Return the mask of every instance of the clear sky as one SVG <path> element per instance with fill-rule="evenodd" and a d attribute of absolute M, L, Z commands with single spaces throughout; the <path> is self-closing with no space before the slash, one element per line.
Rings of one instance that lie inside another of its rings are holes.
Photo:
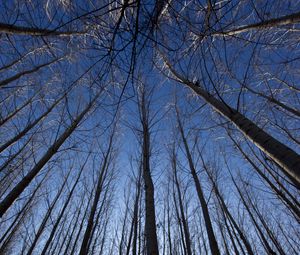
<path fill-rule="evenodd" d="M 140 156 L 139 135 L 140 123 L 137 102 L 138 92 L 141 86 L 152 92 L 150 110 L 153 125 L 151 136 L 152 153 L 151 164 L 155 188 L 158 217 L 158 222 L 162 222 L 165 195 L 169 195 L 166 186 L 171 174 L 169 147 L 175 142 L 179 161 L 180 177 L 186 190 L 187 213 L 192 220 L 199 206 L 181 141 L 178 132 L 175 114 L 175 100 L 178 105 L 198 172 L 209 206 L 215 211 L 214 201 L 211 195 L 212 189 L 199 155 L 199 150 L 218 176 L 221 189 L 234 215 L 242 222 L 244 213 L 229 174 L 229 168 L 237 180 L 245 179 L 250 194 L 254 196 L 263 210 L 272 210 L 271 222 L 278 220 L 294 222 L 290 217 L 284 218 L 286 211 L 246 161 L 228 136 L 228 131 L 260 168 L 266 157 L 230 123 L 187 87 L 176 81 L 162 60 L 162 54 L 172 63 L 173 68 L 185 78 L 198 83 L 216 98 L 223 101 L 247 117 L 274 137 L 299 153 L 299 118 L 267 100 L 265 96 L 272 97 L 286 105 L 299 111 L 300 106 L 299 95 L 299 23 L 287 27 L 267 28 L 261 32 L 254 30 L 230 36 L 217 35 L 241 26 L 284 16 L 300 10 L 300 1 L 226 1 L 215 1 L 215 13 L 209 17 L 210 27 L 205 27 L 207 16 L 200 11 L 206 6 L 206 1 L 170 1 L 170 7 L 162 16 L 158 27 L 154 27 L 154 34 L 149 27 L 149 16 L 155 9 L 154 1 L 143 1 L 138 20 L 135 11 L 136 5 L 129 0 L 130 7 L 120 21 L 120 5 L 114 1 L 19 1 L 0 1 L 0 19 L 2 23 L 18 26 L 60 31 L 80 31 L 84 33 L 65 36 L 45 35 L 41 36 L 6 34 L 0 33 L 0 83 L 25 70 L 29 71 L 43 64 L 58 60 L 30 74 L 23 75 L 0 88 L 0 115 L 2 119 L 33 97 L 32 102 L 0 128 L 0 145 L 4 144 L 17 133 L 44 113 L 58 100 L 58 104 L 29 132 L 1 153 L 0 165 L 5 163 L 10 156 L 22 149 L 22 157 L 14 162 L 11 183 L 16 185 L 36 163 L 98 92 L 103 91 L 92 108 L 71 135 L 25 191 L 18 203 L 14 204 L 14 210 L 20 209 L 40 179 L 49 174 L 41 191 L 43 198 L 50 189 L 50 198 L 54 197 L 65 176 L 71 171 L 70 185 L 84 163 L 88 154 L 92 152 L 86 165 L 80 185 L 74 199 L 76 205 L 94 189 L 98 173 L 113 125 L 117 121 L 117 134 L 115 140 L 116 159 L 112 165 L 114 180 L 114 206 L 119 209 L 113 212 L 113 221 L 117 222 L 124 217 L 121 213 L 126 203 L 123 194 L 129 189 L 133 198 L 135 188 L 132 181 L 132 172 L 137 172 L 138 165 L 130 160 Z M 49 201 L 40 199 L 39 213 L 43 215 Z M 11 190 L 12 185 L 0 193 L 1 198 Z M 32 222 L 40 222 L 41 218 L 32 216 Z M 5 67 L 19 58 L 22 59 L 6 69 Z M 254 236 L 253 227 L 248 223 L 249 232 Z M 69 95 L 63 97 L 67 90 Z M 296 191 L 289 187 L 290 192 Z M 11 210 L 9 216 L 14 214 Z"/>

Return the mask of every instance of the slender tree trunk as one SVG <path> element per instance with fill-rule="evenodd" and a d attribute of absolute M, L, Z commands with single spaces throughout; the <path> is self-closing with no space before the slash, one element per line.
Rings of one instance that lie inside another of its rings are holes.
<path fill-rule="evenodd" d="M 22 146 L 18 151 L 7 159 L 0 167 L 0 173 L 6 169 L 7 169 L 8 165 L 22 152 L 32 139 L 33 135 L 30 136 L 30 137 Z M 6 174 L 3 176 L 2 177 L 0 181 L 0 185 L 9 175 L 10 177 L 11 171 L 8 170 Z"/>
<path fill-rule="evenodd" d="M 13 235 L 17 234 L 17 229 L 20 227 L 17 225 L 21 224 L 24 219 L 26 219 L 26 215 L 28 214 L 30 210 L 30 206 L 31 206 L 34 200 L 36 194 L 39 190 L 48 175 L 46 174 L 45 174 L 42 179 L 34 190 L 27 202 L 25 204 L 20 211 L 6 231 L 2 236 L 0 240 L 0 243 L 4 242 L 3 243 L 0 248 L 0 251 L 5 250 L 13 236 Z M 6 237 L 8 234 L 9 233 L 9 235 L 6 239 Z M 10 234 L 9 231 L 10 231 L 11 231 Z"/>
<path fill-rule="evenodd" d="M 265 237 L 265 235 L 258 224 L 253 214 L 250 209 L 248 204 L 245 199 L 240 189 L 236 183 L 232 175 L 231 178 L 237 190 L 245 208 L 248 213 L 258 232 L 261 239 L 263 245 L 268 255 L 269 254 L 276 254 Z"/>
<path fill-rule="evenodd" d="M 75 181 L 73 185 L 61 211 L 58 216 L 54 225 L 46 242 L 40 255 L 45 255 L 50 244 L 53 240 L 53 238 L 58 227 L 68 206 L 77 185 L 80 179 L 81 174 L 85 165 L 87 161 L 86 159 L 86 161 L 81 168 L 79 172 L 78 176 Z"/>
<path fill-rule="evenodd" d="M 181 216 L 181 220 L 183 225 L 184 234 L 186 243 L 186 251 L 188 255 L 192 255 L 191 243 L 190 238 L 188 223 L 186 219 L 186 217 L 184 211 L 182 199 L 181 191 L 178 179 L 177 173 L 177 169 L 176 156 L 174 151 L 173 150 L 172 161 L 172 168 L 173 168 L 175 184 L 177 189 L 178 199 L 180 212 Z"/>
<path fill-rule="evenodd" d="M 224 228 L 221 222 L 219 213 L 217 213 L 218 221 L 217 221 L 221 235 L 223 241 L 225 253 L 226 255 L 230 255 L 228 246 L 226 237 L 224 231 L 225 233 Z M 235 254 L 238 255 L 239 255 L 239 254 L 238 250 L 235 250 Z"/>
<path fill-rule="evenodd" d="M 225 225 L 230 238 L 231 242 L 233 246 L 233 248 L 235 252 L 235 254 L 237 254 L 238 255 L 239 253 L 238 249 L 235 242 L 236 242 L 237 239 L 238 241 L 238 238 L 236 238 L 236 241 L 233 235 L 234 234 L 234 230 L 230 229 L 230 226 L 229 226 L 224 212 L 222 210 L 222 213 L 224 220 Z"/>
<path fill-rule="evenodd" d="M 170 200 L 168 197 L 167 202 L 167 222 L 168 234 L 168 238 L 169 254 L 171 255 L 172 253 L 173 246 L 172 244 L 171 229 L 171 223 L 170 208 L 170 201 L 168 200 Z"/>
<path fill-rule="evenodd" d="M 78 231 L 74 239 L 74 242 L 72 248 L 70 252 L 70 254 L 75 254 L 75 250 L 76 250 L 77 243 L 81 234 L 81 232 L 83 228 L 86 216 L 87 216 L 90 206 L 91 201 L 92 203 L 92 198 L 93 192 L 91 192 L 90 196 L 88 198 L 88 202 L 85 209 L 84 214 L 81 220 L 81 223 L 80 223 Z M 76 228 L 76 224 L 74 227 Z M 64 250 L 67 251 L 67 249 Z M 79 211 L 80 213 L 80 210 Z M 72 235 L 73 237 L 73 234 Z"/>
<path fill-rule="evenodd" d="M 125 232 L 126 234 L 125 228 L 126 230 L 126 226 L 128 215 L 127 217 L 129 209 L 129 207 L 128 209 L 129 198 L 126 199 L 128 199 L 126 202 L 125 200 L 126 206 L 125 213 L 123 222 L 122 227 L 121 235 L 120 239 L 119 248 L 119 255 L 122 255 L 123 253 L 124 239 L 126 235 Z"/>
<path fill-rule="evenodd" d="M 300 117 L 300 111 L 287 105 L 283 103 L 271 96 L 264 95 L 263 93 L 259 92 L 258 92 L 247 86 L 245 86 L 246 89 L 250 91 L 250 92 L 263 98 L 270 102 L 279 106 L 283 109 L 293 114 L 298 117 Z"/>
<path fill-rule="evenodd" d="M 138 218 L 139 204 L 141 188 L 141 169 L 139 169 L 139 175 L 136 185 L 136 194 L 134 206 L 133 217 L 133 234 L 132 251 L 132 255 L 136 255 L 137 249 L 138 228 Z M 129 255 L 129 253 L 127 254 Z"/>
<path fill-rule="evenodd" d="M 250 255 L 254 255 L 254 253 L 249 242 L 243 232 L 240 228 L 230 212 L 219 190 L 218 186 L 208 168 L 202 156 L 200 150 L 199 152 L 200 156 L 202 161 L 203 167 L 212 184 L 214 193 L 216 194 L 217 199 L 219 202 L 223 212 L 228 217 L 230 221 L 233 225 L 235 230 L 237 231 L 239 235 L 239 239 L 241 239 L 245 246 L 248 254 Z"/>
<path fill-rule="evenodd" d="M 179 131 L 181 135 L 184 145 L 185 150 L 189 165 L 190 170 L 196 187 L 197 193 L 201 206 L 204 219 L 206 227 L 207 234 L 208 236 L 211 253 L 215 255 L 220 255 L 220 252 L 213 229 L 208 207 L 206 202 L 205 199 L 202 188 L 195 169 L 193 161 L 184 132 L 182 124 L 180 120 L 178 111 L 176 108 L 177 114 L 177 120 L 179 127 Z"/>
<path fill-rule="evenodd" d="M 175 77 L 190 88 L 197 94 L 200 96 L 216 110 L 220 114 L 228 119 L 250 140 L 263 152 L 265 153 L 273 160 L 282 168 L 284 173 L 291 179 L 298 188 L 300 188 L 300 157 L 297 153 L 268 134 L 254 123 L 250 120 L 237 111 L 226 104 L 221 100 L 217 99 L 202 88 L 200 84 L 191 82 L 180 75 L 175 70 L 164 56 L 164 60 L 169 69 Z"/>
<path fill-rule="evenodd" d="M 281 189 L 289 198 L 289 200 L 292 200 L 295 205 L 298 209 L 300 208 L 300 204 L 296 197 L 285 187 L 285 186 L 280 179 L 276 169 L 271 165 L 269 165 L 258 156 L 254 149 L 250 146 L 249 147 L 255 157 L 261 165 L 263 169 L 265 169 L 268 174 L 272 177 L 277 184 L 279 190 Z M 288 180 L 284 180 L 287 181 L 289 184 Z"/>
<path fill-rule="evenodd" d="M 80 251 L 79 253 L 80 255 L 84 255 L 88 254 L 88 246 L 91 236 L 92 230 L 93 230 L 95 214 L 96 214 L 97 207 L 103 187 L 103 183 L 107 174 L 108 168 L 110 164 L 109 160 L 110 160 L 111 153 L 113 144 L 113 137 L 114 133 L 110 136 L 108 148 L 104 157 L 97 182 L 94 199 L 88 219 L 87 227 L 86 228 L 81 245 Z"/>
<path fill-rule="evenodd" d="M 140 107 L 141 109 L 142 134 L 143 135 L 142 148 L 142 152 L 143 158 L 142 163 L 143 175 L 145 191 L 145 208 L 146 212 L 145 219 L 145 229 L 146 243 L 147 255 L 159 255 L 158 246 L 156 228 L 156 223 L 154 193 L 154 187 L 151 175 L 150 164 L 150 136 L 148 115 L 147 108 L 146 104 L 147 104 L 145 97 L 145 92 L 142 92 Z"/>
<path fill-rule="evenodd" d="M 107 216 L 103 218 L 107 219 L 105 220 L 108 221 L 109 219 L 108 215 L 103 213 L 103 210 L 105 210 L 105 206 L 109 206 L 108 205 L 107 201 L 110 200 L 107 198 L 110 191 L 109 186 L 110 186 L 109 184 L 112 179 L 112 177 L 105 186 L 107 187 L 105 190 L 101 204 L 97 214 L 95 218 L 96 218 L 94 223 L 93 226 L 93 227 L 88 244 L 87 249 L 89 251 L 93 237 L 97 229 L 97 227 L 99 223 L 100 216 Z M 94 254 L 92 250 L 91 253 L 92 254 Z M 97 237 L 94 238 L 97 239 Z M 97 242 L 97 240 L 94 241 Z"/>
<path fill-rule="evenodd" d="M 173 196 L 175 212 L 177 217 L 177 225 L 179 228 L 180 236 L 179 238 L 180 242 L 179 242 L 181 249 L 181 253 L 185 255 L 186 255 L 187 248 L 186 247 L 183 228 L 181 221 L 180 213 L 179 212 L 175 194 L 175 192 L 173 192 Z"/>
<path fill-rule="evenodd" d="M 287 207 L 295 216 L 299 221 L 300 219 L 300 212 L 297 206 L 296 206 L 285 196 L 283 192 L 276 187 L 262 171 L 247 155 L 242 149 L 240 145 L 236 142 L 230 134 L 228 134 L 231 139 L 242 154 L 243 156 L 250 164 L 256 171 L 259 175 L 268 185 L 278 197 Z"/>
<path fill-rule="evenodd" d="M 261 221 L 262 225 L 266 231 L 268 235 L 281 255 L 285 255 L 285 253 L 281 245 L 269 227 L 265 220 L 261 214 L 258 209 L 251 200 L 251 197 L 250 199 L 249 194 L 246 194 L 247 197 L 250 205 L 251 206 L 258 217 L 259 220 Z"/>
<path fill-rule="evenodd" d="M 76 128 L 80 122 L 93 106 L 100 93 L 98 93 L 94 98 L 80 114 L 76 118 L 69 127 L 63 133 L 56 141 L 47 151 L 44 155 L 36 164 L 33 168 L 15 187 L 4 199 L 0 204 L 0 219 L 3 215 L 13 203 L 17 198 L 26 188 L 40 171 L 53 156 L 70 135 L 71 135 Z"/>
<path fill-rule="evenodd" d="M 52 60 L 51 61 L 37 66 L 29 70 L 26 70 L 10 77 L 0 81 L 0 88 L 26 75 L 31 74 L 38 71 L 42 68 L 50 65 L 56 62 L 61 60 L 62 58 L 61 56 L 60 58 L 56 58 Z"/>
<path fill-rule="evenodd" d="M 21 26 L 18 26 L 10 24 L 0 23 L 0 33 L 3 33 L 17 35 L 21 35 L 40 36 L 68 36 L 84 34 L 86 32 L 70 31 L 62 31 L 52 30 L 37 28 L 33 28 Z"/>
<path fill-rule="evenodd" d="M 11 112 L 5 117 L 1 117 L 0 122 L 0 126 L 4 125 L 4 124 L 15 116 L 23 109 L 31 103 L 32 103 L 33 99 L 38 93 L 37 91 L 33 96 L 32 96 L 24 103 L 12 112 Z"/>
<path fill-rule="evenodd" d="M 237 35 L 241 33 L 248 32 L 252 30 L 257 30 L 257 31 L 268 28 L 273 27 L 296 24 L 300 22 L 300 12 L 295 13 L 277 18 L 275 18 L 256 23 L 248 25 L 242 26 L 229 30 L 221 32 L 216 32 L 211 35 L 218 35 L 233 36 Z"/>
<path fill-rule="evenodd" d="M 66 95 L 66 93 L 65 93 L 60 97 L 42 114 L 36 119 L 32 122 L 31 122 L 23 129 L 17 134 L 5 143 L 4 144 L 0 146 L 0 153 L 19 140 L 27 134 L 27 132 L 34 128 L 37 124 L 49 114 L 65 97 Z"/>
<path fill-rule="evenodd" d="M 70 170 L 64 180 L 64 181 L 56 195 L 54 199 L 47 209 L 47 211 L 40 225 L 38 230 L 30 247 L 27 253 L 27 255 L 31 255 L 40 237 L 44 231 L 47 223 L 57 202 L 59 199 L 66 184 L 69 176 L 70 174 Z"/>

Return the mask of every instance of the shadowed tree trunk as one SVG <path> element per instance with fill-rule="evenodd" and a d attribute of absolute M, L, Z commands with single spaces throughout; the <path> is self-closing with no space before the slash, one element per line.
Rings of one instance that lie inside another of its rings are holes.
<path fill-rule="evenodd" d="M 231 174 L 232 173 L 230 173 L 232 181 L 233 181 L 234 185 L 235 186 L 242 201 L 244 206 L 250 217 L 256 229 L 257 230 L 262 243 L 268 255 L 269 254 L 276 254 L 272 248 L 271 247 L 266 237 L 258 223 L 256 219 L 251 211 L 249 206 L 242 193 L 236 182 Z"/>
<path fill-rule="evenodd" d="M 192 176 L 195 184 L 198 197 L 200 202 L 203 215 L 206 227 L 207 234 L 208 236 L 211 253 L 215 255 L 220 255 L 220 252 L 213 229 L 212 223 L 210 217 L 209 210 L 206 202 L 205 199 L 201 185 L 199 180 L 197 174 L 192 157 L 184 131 L 179 115 L 178 109 L 176 108 L 177 121 L 180 134 L 183 142 L 186 155 L 191 173 Z"/>
<path fill-rule="evenodd" d="M 0 33 L 3 33 L 16 35 L 45 36 L 67 36 L 84 34 L 86 32 L 72 31 L 62 31 L 52 30 L 37 28 L 26 27 L 22 26 L 18 26 L 10 24 L 0 23 Z"/>
<path fill-rule="evenodd" d="M 222 101 L 217 99 L 202 88 L 198 82 L 194 83 L 186 79 L 178 73 L 171 65 L 163 55 L 163 57 L 165 62 L 169 69 L 176 78 L 182 83 L 186 85 L 213 107 L 217 112 L 228 119 L 250 140 L 262 151 L 265 153 L 273 160 L 282 168 L 284 173 L 291 179 L 298 188 L 300 188 L 300 156 L 294 151 L 268 134 L 254 123 L 236 110 L 232 108 L 226 104 Z"/>
<path fill-rule="evenodd" d="M 150 163 L 150 138 L 149 115 L 149 103 L 146 98 L 146 92 L 143 90 L 146 88 L 142 88 L 142 91 L 139 100 L 140 119 L 142 126 L 142 168 L 144 184 L 145 192 L 145 227 L 146 245 L 147 255 L 159 255 L 158 246 L 156 228 L 156 222 L 154 194 L 154 187 L 151 174 Z"/>
<path fill-rule="evenodd" d="M 186 252 L 188 255 L 192 255 L 191 243 L 189 229 L 187 220 L 185 214 L 183 204 L 181 191 L 179 182 L 177 174 L 177 162 L 175 152 L 175 148 L 173 148 L 172 153 L 172 169 L 173 167 L 175 185 L 177 190 L 179 207 L 181 216 L 180 220 L 181 220 L 183 226 L 184 234 L 186 245 Z"/>
<path fill-rule="evenodd" d="M 212 184 L 213 190 L 219 203 L 221 208 L 224 215 L 225 224 L 227 224 L 225 215 L 226 216 L 227 216 L 230 222 L 239 235 L 238 240 L 239 242 L 239 239 L 243 242 L 248 254 L 250 255 L 254 255 L 254 252 L 248 240 L 243 232 L 238 225 L 234 218 L 230 212 L 218 187 L 217 183 L 214 179 L 212 174 L 209 169 L 203 157 L 201 152 L 198 147 L 197 147 L 202 163 L 204 169 L 209 179 Z M 228 228 L 229 234 L 230 232 Z"/>
<path fill-rule="evenodd" d="M 36 194 L 40 189 L 47 177 L 49 172 L 44 175 L 42 179 L 32 193 L 30 197 L 21 210 L 15 218 L 14 220 L 3 235 L 2 236 L 0 240 L 0 244 L 1 242 L 2 244 L 0 248 L 0 251 L 5 251 L 11 240 L 16 233 L 17 235 L 17 230 L 22 222 L 22 221 L 26 219 L 27 214 L 29 214 L 32 205 L 35 198 L 36 198 Z M 6 238 L 7 234 L 9 236 Z M 10 233 L 8 232 L 11 231 Z"/>
<path fill-rule="evenodd" d="M 93 202 L 90 213 L 88 218 L 88 222 L 84 234 L 79 254 L 84 255 L 88 254 L 88 249 L 90 240 L 92 236 L 92 233 L 94 225 L 95 216 L 97 209 L 98 201 L 99 203 L 101 193 L 103 189 L 103 184 L 108 172 L 108 168 L 110 165 L 111 156 L 113 147 L 113 138 L 115 130 L 114 129 L 110 137 L 108 147 L 104 157 L 103 161 L 98 178 Z"/>
<path fill-rule="evenodd" d="M 271 27 L 275 27 L 287 25 L 291 25 L 296 24 L 300 22 L 300 12 L 295 13 L 277 18 L 266 20 L 256 23 L 238 27 L 230 30 L 219 32 L 214 33 L 211 35 L 218 35 L 233 36 L 237 35 L 241 33 L 248 32 L 252 30 L 254 30 L 258 31 L 264 29 L 270 28 Z"/>
<path fill-rule="evenodd" d="M 55 206 L 59 199 L 64 189 L 71 171 L 69 171 L 62 184 L 54 199 L 47 209 L 46 213 L 40 225 L 32 243 L 27 253 L 27 255 L 31 255 L 33 252 L 40 237 L 44 231 L 46 227 L 46 225 L 48 221 L 51 216 L 53 209 L 54 211 Z"/>
<path fill-rule="evenodd" d="M 64 58 L 62 57 L 58 58 L 56 58 L 48 62 L 37 66 L 29 70 L 26 70 L 22 72 L 18 73 L 15 75 L 0 81 L 0 88 L 24 76 L 34 73 L 47 66 L 49 66 L 54 63 Z"/>
<path fill-rule="evenodd" d="M 231 135 L 231 134 L 228 133 L 228 135 L 238 149 L 242 154 L 243 156 L 250 164 L 256 171 L 258 174 L 268 185 L 278 197 L 287 207 L 295 216 L 299 221 L 300 217 L 300 214 L 299 207 L 291 202 L 285 195 L 282 190 L 278 189 L 273 183 L 263 172 L 250 158 L 244 151 L 241 146 L 237 143 Z M 297 203 L 297 199 L 293 200 Z"/>
<path fill-rule="evenodd" d="M 136 189 L 136 191 L 134 203 L 133 213 L 131 226 L 130 235 L 128 242 L 126 255 L 128 255 L 130 254 L 131 246 L 132 248 L 132 255 L 136 255 L 137 251 L 137 245 L 138 225 L 138 216 L 139 204 L 141 189 L 141 166 L 139 166 L 138 176 L 137 177 L 135 181 Z"/>
<path fill-rule="evenodd" d="M 73 132 L 84 117 L 94 105 L 94 104 L 101 92 L 94 97 L 94 98 L 80 114 L 74 119 L 72 123 L 61 135 L 56 141 L 47 151 L 44 155 L 19 183 L 13 188 L 0 204 L 0 219 L 3 215 L 13 203 L 21 193 L 22 193 L 35 177 L 58 150 L 61 146 L 66 140 Z"/>
<path fill-rule="evenodd" d="M 46 254 L 47 250 L 48 249 L 50 244 L 53 240 L 53 238 L 60 223 L 69 204 L 71 200 L 72 196 L 79 181 L 84 167 L 87 162 L 88 156 L 87 158 L 83 165 L 79 171 L 79 173 L 71 189 L 64 205 L 56 220 L 48 238 L 45 244 L 41 253 L 41 255 L 42 255 Z"/>

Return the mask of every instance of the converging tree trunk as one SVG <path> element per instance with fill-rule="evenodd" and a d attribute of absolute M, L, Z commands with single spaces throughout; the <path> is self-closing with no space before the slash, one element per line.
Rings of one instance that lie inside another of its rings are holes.
<path fill-rule="evenodd" d="M 139 100 L 140 119 L 142 126 L 142 162 L 143 176 L 145 191 L 145 208 L 146 212 L 145 219 L 145 227 L 146 245 L 147 255 L 159 255 L 158 246 L 156 228 L 155 201 L 154 200 L 154 187 L 150 167 L 150 154 L 151 149 L 150 144 L 150 138 L 149 115 L 149 110 L 148 105 L 149 103 L 146 98 L 146 92 L 143 90 L 146 88 L 142 88 L 142 91 Z"/>
<path fill-rule="evenodd" d="M 0 204 L 0 219 L 3 215 L 18 197 L 26 188 L 31 182 L 34 178 L 54 155 L 58 150 L 61 146 L 73 132 L 81 121 L 94 105 L 95 102 L 99 96 L 101 92 L 99 92 L 90 102 L 82 112 L 75 118 L 71 124 L 52 145 L 43 156 L 36 164 L 27 174 L 9 193 L 3 200 Z"/>
<path fill-rule="evenodd" d="M 249 139 L 263 152 L 265 153 L 281 167 L 285 175 L 289 177 L 300 190 L 300 156 L 294 151 L 267 133 L 250 120 L 236 110 L 232 108 L 226 104 L 222 101 L 217 99 L 202 88 L 198 82 L 195 83 L 191 82 L 180 75 L 164 57 L 164 60 L 169 69 L 176 78 L 181 82 L 191 88 L 194 92 L 200 96 L 216 110 L 220 114 L 228 119 Z"/>
<path fill-rule="evenodd" d="M 179 115 L 178 109 L 176 108 L 177 121 L 179 130 L 184 146 L 185 151 L 189 166 L 191 174 L 193 178 L 196 188 L 197 193 L 200 203 L 205 223 L 206 227 L 207 234 L 211 251 L 211 253 L 215 255 L 221 255 L 218 245 L 213 228 L 207 203 L 205 200 L 204 194 L 196 171 L 190 150 L 188 144 L 184 131 Z"/>
<path fill-rule="evenodd" d="M 84 255 L 88 254 L 88 245 L 92 236 L 93 226 L 94 228 L 95 215 L 97 210 L 97 206 L 100 199 L 101 191 L 102 193 L 105 177 L 106 177 L 108 173 L 108 169 L 110 165 L 113 146 L 113 138 L 115 130 L 110 137 L 108 147 L 103 160 L 102 165 L 100 169 L 96 186 L 96 188 L 93 202 L 88 219 L 88 221 L 81 245 L 80 251 L 79 253 L 80 255 Z"/>

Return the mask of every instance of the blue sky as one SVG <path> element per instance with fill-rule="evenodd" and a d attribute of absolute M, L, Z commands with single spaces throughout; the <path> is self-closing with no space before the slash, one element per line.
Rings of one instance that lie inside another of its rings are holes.
<path fill-rule="evenodd" d="M 93 150 L 95 158 L 87 164 L 82 185 L 94 183 L 97 173 L 97 167 L 102 161 L 101 150 L 107 147 L 107 141 L 113 120 L 119 119 L 118 136 L 115 142 L 118 153 L 115 170 L 116 176 L 115 188 L 120 195 L 130 182 L 127 177 L 131 175 L 130 157 L 140 155 L 137 138 L 128 126 L 140 127 L 136 100 L 139 76 L 147 88 L 154 88 L 151 110 L 158 122 L 153 128 L 152 144 L 153 148 L 152 173 L 156 187 L 157 210 L 160 218 L 163 212 L 163 196 L 170 169 L 167 146 L 178 138 L 178 154 L 182 171 L 180 175 L 191 195 L 191 201 L 187 207 L 190 218 L 198 206 L 183 150 L 175 128 L 174 101 L 176 95 L 191 148 L 197 136 L 207 162 L 217 163 L 221 178 L 221 187 L 232 210 L 240 218 L 241 209 L 225 163 L 225 158 L 234 174 L 247 179 L 265 210 L 277 208 L 274 214 L 284 220 L 284 209 L 271 196 L 253 170 L 234 147 L 227 135 L 224 126 L 231 130 L 233 136 L 252 157 L 251 148 L 262 158 L 257 149 L 247 143 L 245 138 L 221 117 L 208 105 L 202 106 L 205 102 L 184 86 L 167 77 L 168 71 L 155 51 L 153 42 L 145 37 L 148 32 L 142 25 L 137 43 L 129 42 L 135 32 L 134 17 L 127 14 L 127 23 L 122 23 L 122 32 L 115 37 L 115 47 L 123 51 L 108 54 L 115 18 L 105 12 L 107 8 L 102 9 L 97 1 L 79 1 L 73 3 L 76 8 L 62 4 L 58 1 L 49 2 L 45 1 L 4 1 L 0 3 L 0 22 L 30 27 L 64 30 L 84 30 L 91 24 L 97 24 L 97 28 L 89 28 L 87 35 L 64 38 L 0 35 L 0 63 L 4 65 L 33 49 L 48 46 L 32 53 L 8 70 L 0 72 L 0 81 L 59 56 L 65 56 L 63 60 L 40 70 L 37 74 L 25 76 L 10 84 L 10 88 L 0 88 L 1 115 L 5 116 L 12 105 L 18 106 L 41 88 L 40 93 L 35 97 L 31 106 L 22 111 L 18 116 L 1 128 L 0 133 L 1 144 L 42 113 L 59 97 L 65 89 L 74 84 L 72 92 L 38 125 L 23 139 L 12 146 L 0 156 L 1 165 L 11 153 L 16 152 L 34 133 L 34 138 L 26 148 L 26 162 L 13 182 L 17 183 L 64 130 L 101 87 L 106 89 L 99 98 L 95 107 L 47 165 L 26 191 L 24 196 L 31 193 L 37 181 L 50 170 L 51 175 L 47 181 L 53 194 L 72 165 L 75 175 L 79 170 L 79 165 L 83 163 L 89 150 Z M 299 24 L 293 25 L 294 31 L 266 29 L 262 36 L 255 31 L 232 37 L 213 37 L 202 40 L 196 37 L 204 32 L 203 15 L 194 15 L 195 8 L 207 1 L 193 1 L 183 9 L 183 2 L 174 2 L 173 12 L 180 10 L 184 18 L 177 22 L 171 17 L 162 21 L 155 38 L 164 42 L 170 48 L 154 45 L 165 53 L 176 69 L 191 80 L 199 80 L 208 91 L 216 96 L 216 88 L 224 100 L 232 107 L 236 107 L 242 83 L 257 91 L 270 95 L 296 109 L 300 107 L 299 94 L 287 88 L 285 82 L 299 88 L 299 39 Z M 299 144 L 291 139 L 281 128 L 288 129 L 295 140 L 299 138 L 299 120 L 244 89 L 240 95 L 240 111 L 276 138 L 300 153 Z M 219 2 L 223 12 L 222 20 L 212 27 L 213 31 L 247 24 L 271 17 L 278 17 L 300 10 L 300 1 L 246 1 L 242 4 L 236 0 Z M 206 196 L 210 196 L 211 188 L 195 149 L 194 156 Z M 122 196 L 116 195 L 114 201 L 118 206 L 124 202 Z M 134 54 L 136 54 L 134 70 L 135 77 L 127 72 L 133 70 L 131 65 Z M 95 9 L 100 9 L 75 21 L 67 22 Z M 152 1 L 148 1 L 144 10 L 150 10 L 153 6 Z M 90 193 L 94 185 L 87 185 Z M 44 200 L 40 209 L 45 209 Z M 131 48 L 136 45 L 136 52 Z"/>

